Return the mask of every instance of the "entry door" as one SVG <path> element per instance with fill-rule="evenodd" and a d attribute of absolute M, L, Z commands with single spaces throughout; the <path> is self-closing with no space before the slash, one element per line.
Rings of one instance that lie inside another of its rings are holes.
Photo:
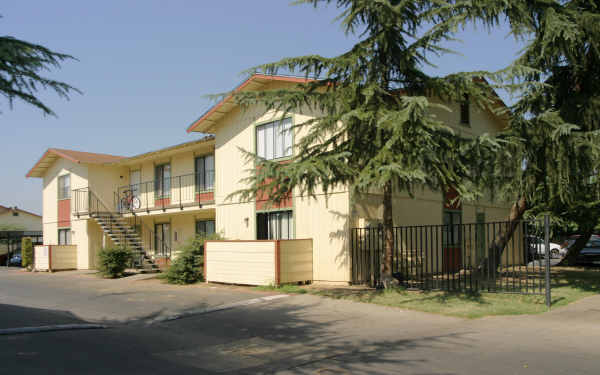
<path fill-rule="evenodd" d="M 170 223 L 164 223 L 162 224 L 155 224 L 155 251 L 156 255 L 167 255 L 167 251 L 170 246 Z"/>
<path fill-rule="evenodd" d="M 134 171 L 130 171 L 130 188 L 134 197 L 138 197 L 139 199 L 140 193 L 141 174 L 140 170 L 136 170 Z"/>
<path fill-rule="evenodd" d="M 485 258 L 486 252 L 486 238 L 485 217 L 485 213 L 476 213 L 476 235 L 477 257 L 477 262 Z"/>

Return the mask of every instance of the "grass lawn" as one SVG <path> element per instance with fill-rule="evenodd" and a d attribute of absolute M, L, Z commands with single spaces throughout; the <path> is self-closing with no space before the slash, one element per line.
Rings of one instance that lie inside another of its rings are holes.
<path fill-rule="evenodd" d="M 308 293 L 333 298 L 402 308 L 465 318 L 480 318 L 485 316 L 502 315 L 534 314 L 546 312 L 545 297 L 541 295 L 532 295 L 489 293 L 453 293 L 437 291 L 424 292 L 420 291 L 409 291 L 401 289 L 391 290 L 366 290 L 346 288 L 333 288 L 304 287 L 292 285 L 287 285 L 279 288 L 269 287 L 258 287 L 257 290 L 276 290 L 285 293 Z M 557 267 L 552 269 L 552 308 L 563 306 L 585 297 L 600 293 L 600 270 L 585 270 L 574 268 Z"/>

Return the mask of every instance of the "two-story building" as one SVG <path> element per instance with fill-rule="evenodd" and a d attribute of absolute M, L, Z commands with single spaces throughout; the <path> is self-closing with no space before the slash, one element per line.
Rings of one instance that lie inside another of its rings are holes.
<path fill-rule="evenodd" d="M 311 118 L 312 113 L 302 110 L 293 111 L 283 120 L 280 113 L 266 112 L 261 106 L 240 109 L 231 96 L 222 100 L 188 127 L 187 131 L 210 134 L 199 140 L 131 157 L 96 154 L 54 149 L 49 149 L 26 176 L 44 178 L 43 201 L 44 241 L 49 244 L 72 243 L 77 245 L 79 268 L 93 268 L 95 256 L 99 248 L 111 241 L 127 241 L 154 260 L 167 259 L 186 238 L 197 232 L 219 232 L 229 240 L 246 240 L 309 238 L 313 240 L 313 282 L 351 283 L 351 262 L 350 232 L 353 227 L 378 224 L 382 217 L 381 196 L 376 192 L 353 197 L 350 189 L 343 188 L 312 198 L 300 196 L 295 190 L 288 201 L 275 208 L 265 205 L 264 198 L 243 202 L 226 198 L 244 186 L 241 180 L 248 175 L 248 167 L 240 149 L 251 151 L 267 159 L 284 161 L 295 153 L 294 141 L 303 135 L 290 129 L 293 125 Z M 402 192 L 394 193 L 394 225 L 440 224 L 504 220 L 508 212 L 507 205 L 491 201 L 465 202 L 458 206 L 448 204 L 448 199 L 440 192 L 422 190 L 414 198 Z M 435 114 L 460 133 L 474 135 L 497 132 L 506 126 L 506 121 L 487 111 L 463 104 L 449 103 L 454 112 L 440 112 Z M 270 90 L 297 85 L 304 79 L 280 76 L 253 75 L 235 90 Z"/>

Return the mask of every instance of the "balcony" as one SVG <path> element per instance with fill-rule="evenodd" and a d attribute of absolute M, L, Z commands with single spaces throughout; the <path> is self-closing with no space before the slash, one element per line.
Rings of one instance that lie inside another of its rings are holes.
<path fill-rule="evenodd" d="M 114 199 L 117 211 L 122 214 L 131 214 L 143 212 L 148 213 L 159 210 L 164 211 L 168 209 L 178 209 L 183 210 L 184 208 L 195 207 L 201 208 L 205 205 L 214 203 L 214 171 L 204 173 L 183 175 L 148 181 L 137 184 L 127 185 L 119 187 L 115 195 Z"/>

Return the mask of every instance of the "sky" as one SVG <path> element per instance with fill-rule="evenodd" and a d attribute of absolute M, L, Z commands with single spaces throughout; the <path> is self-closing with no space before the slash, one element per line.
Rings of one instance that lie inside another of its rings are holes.
<path fill-rule="evenodd" d="M 83 91 L 82 95 L 74 93 L 68 101 L 60 98 L 50 90 L 37 95 L 59 116 L 44 116 L 41 111 L 22 102 L 15 102 L 12 109 L 4 98 L 0 96 L 0 160 L 4 160 L 0 178 L 0 205 L 15 206 L 41 214 L 42 204 L 42 180 L 24 176 L 47 149 L 53 147 L 130 156 L 200 138 L 200 134 L 187 134 L 185 129 L 214 103 L 206 96 L 231 90 L 244 79 L 242 72 L 254 66 L 286 57 L 313 54 L 335 56 L 349 49 L 357 41 L 357 36 L 347 36 L 334 20 L 340 11 L 333 6 L 315 9 L 311 6 L 291 6 L 289 0 L 227 0 L 213 1 L 173 0 L 115 0 L 93 1 L 67 0 L 3 0 L 0 9 L 0 35 L 7 35 L 46 46 L 52 50 L 73 55 L 77 60 L 65 62 L 60 70 L 48 72 L 47 76 L 70 84 Z M 522 47 L 509 36 L 507 27 L 501 27 L 490 33 L 480 28 L 469 28 L 456 33 L 461 42 L 448 45 L 459 53 L 433 59 L 438 67 L 426 68 L 428 74 L 441 75 L 460 71 L 483 70 L 494 71 L 509 65 Z"/>

